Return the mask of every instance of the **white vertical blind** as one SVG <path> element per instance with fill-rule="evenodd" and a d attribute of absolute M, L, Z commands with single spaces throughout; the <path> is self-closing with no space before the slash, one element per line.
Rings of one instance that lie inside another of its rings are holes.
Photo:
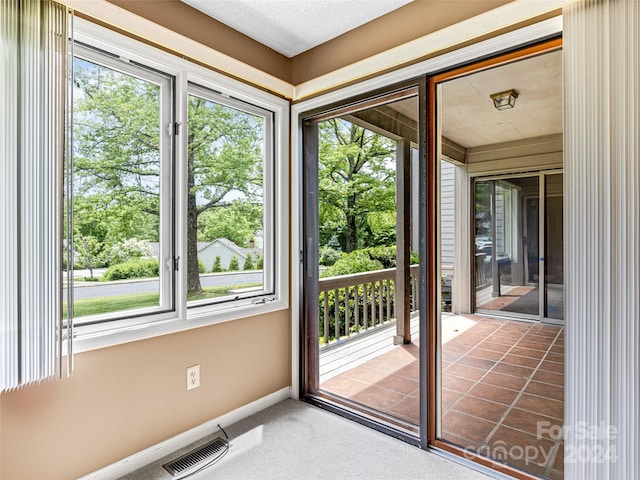
<path fill-rule="evenodd" d="M 566 332 L 567 364 L 565 417 L 568 430 L 565 455 L 565 478 L 569 480 L 611 480 L 640 478 L 639 458 L 640 402 L 640 152 L 638 137 L 640 126 L 639 112 L 640 4 L 637 0 L 583 0 L 565 8 L 563 33 L 565 117 L 565 238 L 568 246 L 565 269 L 567 276 Z M 587 427 L 589 434 L 584 435 L 579 427 Z"/>
<path fill-rule="evenodd" d="M 57 372 L 61 353 L 61 281 L 62 171 L 65 145 L 64 141 L 67 49 L 67 8 L 52 2 L 24 0 L 0 0 L 0 50 L 4 63 L 0 76 L 1 125 L 0 132 L 0 217 L 2 224 L 0 231 L 0 336 L 0 392 L 54 376 Z"/>

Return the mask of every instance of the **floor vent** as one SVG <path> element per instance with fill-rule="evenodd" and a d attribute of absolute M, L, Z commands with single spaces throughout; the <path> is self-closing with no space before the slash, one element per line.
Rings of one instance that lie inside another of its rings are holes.
<path fill-rule="evenodd" d="M 212 441 L 190 452 L 163 466 L 165 470 L 175 477 L 182 477 L 190 475 L 205 467 L 214 463 L 227 453 L 229 446 L 228 441 L 218 436 Z"/>

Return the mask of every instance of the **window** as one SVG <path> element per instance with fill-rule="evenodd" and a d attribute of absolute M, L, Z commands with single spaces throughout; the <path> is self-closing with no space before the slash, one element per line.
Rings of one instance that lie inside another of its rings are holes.
<path fill-rule="evenodd" d="M 73 98 L 73 193 L 72 199 L 73 221 L 69 229 L 73 250 L 74 289 L 73 294 L 73 315 L 77 324 L 102 321 L 127 316 L 136 316 L 173 309 L 173 236 L 172 226 L 173 182 L 171 173 L 172 155 L 172 139 L 168 129 L 162 126 L 172 124 L 172 78 L 81 46 L 76 46 L 74 53 Z"/>
<path fill-rule="evenodd" d="M 272 293 L 271 268 L 265 268 L 265 252 L 269 264 L 273 232 L 267 214 L 273 211 L 270 196 L 272 183 L 269 166 L 272 162 L 269 138 L 270 112 L 229 99 L 197 85 L 190 85 L 188 100 L 187 155 L 188 160 L 187 193 L 187 292 L 190 307 L 254 297 Z"/>
<path fill-rule="evenodd" d="M 73 156 L 66 169 L 73 174 L 65 204 L 67 210 L 65 275 L 65 291 L 80 350 L 286 308 L 287 215 L 275 215 L 288 209 L 286 190 L 287 162 L 288 102 L 80 19 L 75 24 L 72 129 Z"/>

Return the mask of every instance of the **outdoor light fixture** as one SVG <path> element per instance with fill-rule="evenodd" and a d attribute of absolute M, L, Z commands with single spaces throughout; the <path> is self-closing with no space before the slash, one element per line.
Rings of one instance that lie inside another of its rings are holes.
<path fill-rule="evenodd" d="M 515 106 L 515 102 L 518 95 L 515 90 L 511 89 L 506 91 L 490 95 L 491 100 L 492 100 L 494 105 L 497 110 L 504 110 L 512 108 Z"/>

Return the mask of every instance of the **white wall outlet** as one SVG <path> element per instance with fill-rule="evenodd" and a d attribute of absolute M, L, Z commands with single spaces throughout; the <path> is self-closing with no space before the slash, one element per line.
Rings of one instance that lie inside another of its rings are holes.
<path fill-rule="evenodd" d="M 200 386 L 200 365 L 194 365 L 186 369 L 186 389 L 189 390 L 197 388 Z"/>

